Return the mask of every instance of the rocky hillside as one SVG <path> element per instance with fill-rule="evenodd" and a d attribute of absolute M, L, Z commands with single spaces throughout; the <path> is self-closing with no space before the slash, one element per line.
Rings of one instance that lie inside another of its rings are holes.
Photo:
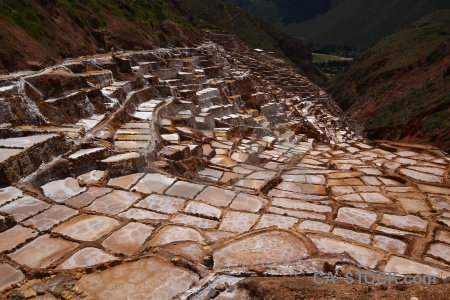
<path fill-rule="evenodd" d="M 173 1 L 125 1 L 97 0 L 84 3 L 78 0 L 38 1 L 40 0 L 24 1 L 5 0 L 0 3 L 0 73 L 29 69 L 37 70 L 41 68 L 58 62 L 65 58 L 109 52 L 111 48 L 129 50 L 153 49 L 157 47 L 178 46 L 190 46 L 198 44 L 202 39 L 200 29 L 207 28 L 225 29 L 238 34 L 248 46 L 261 48 L 275 52 L 276 56 L 290 61 L 299 71 L 320 85 L 324 79 L 320 72 L 311 62 L 311 55 L 300 41 L 275 28 L 270 24 L 242 12 L 242 11 L 218 1 Z M 217 10 L 221 10 L 217 17 L 212 13 Z"/>
<path fill-rule="evenodd" d="M 107 0 L 89 1 L 83 4 L 76 0 L 54 1 L 21 1 L 5 0 L 0 6 L 0 72 L 12 71 L 30 68 L 37 69 L 68 57 L 108 52 L 113 46 L 117 49 L 149 49 L 170 44 L 181 45 L 194 43 L 200 41 L 200 35 L 194 31 L 187 17 L 182 14 L 170 1 L 140 1 L 128 3 L 130 1 L 111 1 Z"/>
<path fill-rule="evenodd" d="M 365 132 L 370 139 L 385 139 L 429 143 L 449 151 L 450 143 L 450 75 L 450 10 L 444 10 L 426 17 L 403 30 L 382 40 L 374 47 L 365 52 L 355 59 L 347 69 L 333 80 L 328 89 L 342 109 L 347 110 L 347 115 L 365 125 Z"/>

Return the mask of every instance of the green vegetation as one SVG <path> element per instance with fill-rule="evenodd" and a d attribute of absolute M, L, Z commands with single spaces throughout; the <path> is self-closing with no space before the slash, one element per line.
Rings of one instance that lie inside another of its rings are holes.
<path fill-rule="evenodd" d="M 106 13 L 118 17 L 125 18 L 130 21 L 135 22 L 139 22 L 146 25 L 150 28 L 152 28 L 162 21 L 172 16 L 176 16 L 174 14 L 170 14 L 170 10 L 167 3 L 162 0 L 154 0 L 150 1 L 142 0 L 136 0 L 132 1 L 126 0 L 120 0 L 116 1 L 108 0 L 93 0 L 89 1 L 77 0 L 59 0 L 59 2 L 65 6 L 77 19 L 80 26 L 87 27 L 89 26 L 89 14 L 86 13 L 87 10 L 95 15 L 97 19 L 97 27 L 104 27 L 107 25 L 104 17 Z"/>
<path fill-rule="evenodd" d="M 85 28 L 89 27 L 88 15 L 84 12 L 85 7 L 96 16 L 97 26 L 102 27 L 106 26 L 106 22 L 103 15 L 102 8 L 97 1 L 89 1 L 86 3 L 81 3 L 75 0 L 62 0 L 58 1 L 76 18 L 78 24 Z"/>
<path fill-rule="evenodd" d="M 408 25 L 426 15 L 442 9 L 450 8 L 450 2 L 446 0 L 370 0 L 363 1 L 355 0 L 334 0 L 329 12 L 302 23 L 288 25 L 286 28 L 290 33 L 296 36 L 300 36 L 322 46 L 331 44 L 340 45 L 346 45 L 358 51 L 366 49 L 372 46 L 381 39 L 386 36 L 393 33 L 401 27 Z"/>
<path fill-rule="evenodd" d="M 344 70 L 351 60 L 351 58 L 342 57 L 333 55 L 325 54 L 313 53 L 313 62 L 328 78 L 332 78 L 343 70 Z"/>
<path fill-rule="evenodd" d="M 278 5 L 275 1 L 253 0 L 223 0 L 232 5 L 243 8 L 250 12 L 254 15 L 262 18 L 274 24 L 281 24 L 282 22 L 280 14 L 278 10 Z"/>
<path fill-rule="evenodd" d="M 308 41 L 307 46 L 312 52 L 321 53 L 348 58 L 353 58 L 359 54 L 360 53 L 352 48 L 353 47 L 348 46 L 329 44 L 322 45 L 320 44 L 315 44 L 312 40 Z"/>
<path fill-rule="evenodd" d="M 351 58 L 342 57 L 334 55 L 324 54 L 316 53 L 312 53 L 313 57 L 313 62 L 330 61 L 345 61 L 347 62 L 351 60 Z"/>
<path fill-rule="evenodd" d="M 450 111 L 443 111 L 435 114 L 431 116 L 427 117 L 422 120 L 421 125 L 422 129 L 426 132 L 431 132 L 437 130 L 435 129 L 444 128 L 450 128 Z"/>
<path fill-rule="evenodd" d="M 315 64 L 323 73 L 327 75 L 327 77 L 332 78 L 339 73 L 345 69 L 348 64 L 348 61 L 342 60 L 322 60 L 324 61 L 319 61 L 315 62 Z"/>
<path fill-rule="evenodd" d="M 338 74 L 329 84 L 327 89 L 338 103 L 345 110 L 349 110 L 353 117 L 365 122 L 367 131 L 377 135 L 371 138 L 383 138 L 391 132 L 397 131 L 402 135 L 407 135 L 413 123 L 416 129 L 428 134 L 428 138 L 445 135 L 445 130 L 450 130 L 450 96 L 448 92 L 450 88 L 450 73 L 447 60 L 450 54 L 450 10 L 443 10 L 430 15 L 407 27 L 401 31 L 382 40 L 375 46 L 355 58 L 344 71 Z M 450 148 L 450 142 L 442 138 L 432 142 L 439 143 L 445 149 Z M 364 117 L 357 113 L 361 108 L 365 111 Z"/>
<path fill-rule="evenodd" d="M 15 25 L 19 26 L 25 30 L 29 35 L 35 38 L 41 38 L 45 33 L 43 26 L 43 21 L 38 11 L 32 6 L 27 4 L 27 0 L 2 0 L 0 3 L 0 19 L 4 20 L 9 23 Z"/>
<path fill-rule="evenodd" d="M 441 111 L 441 109 L 450 108 L 450 95 L 443 95 L 430 101 L 430 92 L 426 89 L 424 90 L 417 90 L 401 98 L 378 110 L 373 117 L 370 118 L 366 129 L 391 128 L 400 128 L 413 120 L 420 120 L 420 126 L 423 131 L 428 132 L 432 132 L 450 127 L 450 111 Z"/>
<path fill-rule="evenodd" d="M 300 37 L 308 42 L 308 47 L 315 52 L 326 53 L 338 53 L 337 50 L 343 50 L 351 53 L 355 51 L 359 52 L 372 46 L 381 39 L 395 32 L 404 26 L 416 21 L 426 15 L 442 9 L 450 9 L 450 1 L 444 0 L 317 0 L 222 0 L 246 9 L 255 15 L 266 19 L 288 31 L 293 36 Z"/>
<path fill-rule="evenodd" d="M 338 103 L 343 107 L 350 107 L 353 101 L 346 96 L 348 88 L 356 90 L 364 101 L 369 101 L 373 96 L 382 94 L 383 93 L 373 91 L 378 90 L 389 91 L 394 86 L 395 80 L 389 80 L 389 78 L 399 72 L 407 72 L 415 64 L 425 57 L 429 63 L 438 62 L 442 57 L 442 53 L 436 50 L 444 42 L 450 37 L 450 15 L 450 10 L 446 10 L 431 15 L 418 21 L 397 34 L 392 35 L 382 40 L 375 46 L 355 59 L 348 67 L 346 71 L 340 74 L 329 84 L 328 89 L 333 95 Z M 439 32 L 449 32 L 449 35 L 440 35 Z M 390 87 L 382 87 L 389 83 Z"/>
<path fill-rule="evenodd" d="M 109 14 L 120 18 L 124 18 L 130 21 L 147 27 L 147 29 L 153 29 L 166 19 L 170 19 L 176 22 L 185 28 L 193 28 L 187 17 L 175 11 L 168 1 L 160 0 L 92 0 L 88 1 L 82 0 L 57 0 L 74 18 L 79 26 L 87 29 L 107 27 L 105 16 Z M 34 5 L 25 0 L 2 0 L 0 4 L 0 19 L 7 21 L 22 28 L 31 36 L 38 39 L 43 37 L 46 31 L 44 21 Z M 136 31 L 128 27 L 127 31 Z"/>
<path fill-rule="evenodd" d="M 299 23 L 310 19 L 316 16 L 327 12 L 330 8 L 333 0 L 313 0 L 315 1 L 307 0 L 222 0 L 236 6 L 241 7 L 249 11 L 255 15 L 261 17 L 274 23 L 283 24 Z"/>

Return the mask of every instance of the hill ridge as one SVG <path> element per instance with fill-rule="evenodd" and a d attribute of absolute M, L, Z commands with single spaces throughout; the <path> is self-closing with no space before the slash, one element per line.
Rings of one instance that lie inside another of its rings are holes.
<path fill-rule="evenodd" d="M 239 1 L 233 0 L 222 0 L 245 8 L 255 15 L 265 18 L 284 29 L 294 36 L 304 39 L 308 46 L 316 51 L 327 52 L 332 52 L 336 49 L 350 48 L 354 50 L 361 51 L 373 46 L 382 38 L 395 32 L 426 15 L 439 10 L 450 8 L 450 2 L 443 0 L 375 0 L 362 1 L 356 0 L 350 0 L 314 1 L 313 5 L 309 1 L 269 0 L 243 0 Z M 295 20 L 299 10 L 309 12 L 308 19 Z M 273 8 L 263 10 L 264 5 Z M 280 12 L 283 8 L 286 12 L 288 16 Z"/>

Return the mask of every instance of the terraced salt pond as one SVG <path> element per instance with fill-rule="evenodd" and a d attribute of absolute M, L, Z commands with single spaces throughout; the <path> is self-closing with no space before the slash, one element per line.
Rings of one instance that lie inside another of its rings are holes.
<path fill-rule="evenodd" d="M 219 299 L 248 299 L 248 292 L 238 283 L 249 277 L 291 276 L 297 280 L 328 268 L 337 274 L 344 268 L 361 271 L 421 274 L 450 277 L 450 158 L 428 146 L 366 141 L 358 136 L 350 123 L 339 117 L 331 99 L 320 89 L 279 61 L 267 55 L 257 55 L 242 47 L 231 55 L 216 44 L 208 43 L 196 48 L 179 48 L 123 53 L 115 59 L 109 56 L 76 59 L 65 62 L 67 69 L 51 69 L 23 79 L 43 95 L 34 95 L 53 109 L 23 107 L 32 120 L 47 120 L 38 124 L 0 125 L 7 138 L 0 139 L 0 273 L 0 297 L 21 298 L 38 291 L 37 299 L 203 299 L 210 294 Z M 73 83 L 53 97 L 45 94 L 46 76 Z M 126 74 L 110 72 L 112 66 L 120 70 L 119 63 L 130 66 Z M 229 48 L 235 43 L 225 35 L 219 35 Z M 89 110 L 72 109 L 81 103 Z M 93 97 L 83 93 L 86 88 L 92 89 Z"/>

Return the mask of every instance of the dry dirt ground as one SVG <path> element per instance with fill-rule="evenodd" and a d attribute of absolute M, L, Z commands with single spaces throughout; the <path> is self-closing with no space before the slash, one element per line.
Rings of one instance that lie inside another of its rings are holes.
<path fill-rule="evenodd" d="M 315 283 L 313 277 L 274 277 L 270 278 L 246 278 L 237 285 L 249 291 L 249 298 L 253 300 L 259 299 L 284 300 L 304 299 L 311 300 L 327 299 L 346 300 L 393 299 L 399 300 L 416 298 L 422 300 L 439 300 L 450 299 L 450 283 L 439 283 L 435 285 L 406 285 L 402 284 L 396 285 L 377 285 L 359 284 L 356 280 L 354 284 L 346 284 L 345 280 L 336 279 L 336 284 L 319 284 Z"/>

